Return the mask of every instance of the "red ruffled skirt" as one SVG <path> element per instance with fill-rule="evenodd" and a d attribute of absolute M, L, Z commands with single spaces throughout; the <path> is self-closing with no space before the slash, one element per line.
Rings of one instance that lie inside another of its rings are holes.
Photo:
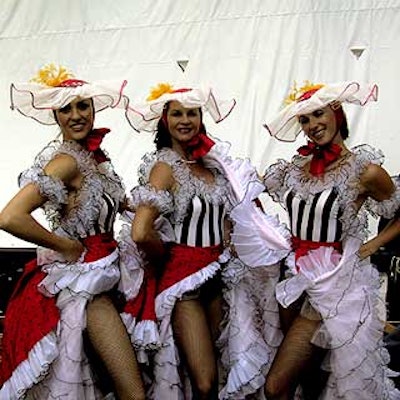
<path fill-rule="evenodd" d="M 37 263 L 36 258 L 25 265 L 24 271 L 17 284 L 7 306 L 2 345 L 2 361 L 0 371 L 0 381 L 1 385 L 10 378 L 14 371 L 23 361 L 28 359 L 29 353 L 37 343 L 51 332 L 56 330 L 60 317 L 60 313 L 56 304 L 57 296 L 48 297 L 38 290 L 39 285 L 47 275 Z M 107 233 L 86 238 L 82 241 L 86 251 L 83 261 L 89 263 L 110 255 L 117 247 L 117 242 Z"/>

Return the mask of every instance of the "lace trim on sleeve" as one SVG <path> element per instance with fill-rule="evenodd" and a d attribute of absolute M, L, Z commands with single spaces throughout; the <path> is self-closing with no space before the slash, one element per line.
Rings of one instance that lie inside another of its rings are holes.
<path fill-rule="evenodd" d="M 40 194 L 48 200 L 42 205 L 47 219 L 53 229 L 59 225 L 60 221 L 60 211 L 63 205 L 67 204 L 67 190 L 62 180 L 49 176 L 44 173 L 44 168 L 47 164 L 54 156 L 62 143 L 56 140 L 49 143 L 39 152 L 34 161 L 33 166 L 24 171 L 19 175 L 18 180 L 19 187 L 22 188 L 29 184 L 34 184 L 39 188 Z"/>
<path fill-rule="evenodd" d="M 265 186 L 267 193 L 271 196 L 273 200 L 282 203 L 283 201 L 283 196 L 287 190 L 287 186 L 285 181 L 285 177 L 289 168 L 290 164 L 285 160 L 282 159 L 268 167 L 263 177 L 263 182 Z"/>
<path fill-rule="evenodd" d="M 65 186 L 62 180 L 44 174 L 43 171 L 36 167 L 32 167 L 31 169 L 25 171 L 20 175 L 19 180 L 19 185 L 21 188 L 31 183 L 36 184 L 39 188 L 41 195 L 47 198 L 49 202 L 57 204 L 67 204 L 67 191 Z"/>
<path fill-rule="evenodd" d="M 395 190 L 389 199 L 378 201 L 369 197 L 363 205 L 363 209 L 366 210 L 376 217 L 382 216 L 388 219 L 394 217 L 394 216 L 400 205 L 400 182 L 394 180 Z M 358 181 L 361 175 L 370 164 L 382 165 L 384 161 L 384 156 L 381 150 L 372 147 L 364 144 L 353 148 L 352 151 L 356 156 L 357 172 Z"/>
<path fill-rule="evenodd" d="M 387 219 L 390 219 L 394 217 L 398 211 L 400 206 L 400 182 L 397 180 L 393 180 L 394 185 L 395 189 L 390 198 L 385 200 L 380 201 L 370 198 L 365 202 L 365 206 L 368 211 L 375 217 L 383 217 Z"/>
<path fill-rule="evenodd" d="M 133 205 L 136 207 L 140 205 L 147 205 L 155 207 L 162 215 L 169 214 L 173 212 L 173 200 L 172 195 L 168 191 L 164 190 L 157 190 L 149 184 L 144 185 L 146 186 L 138 186 L 132 189 L 131 193 Z"/>
<path fill-rule="evenodd" d="M 149 179 L 150 173 L 153 167 L 157 162 L 158 161 L 157 152 L 153 151 L 155 152 L 147 153 L 142 157 L 142 162 L 139 167 L 138 172 L 138 181 L 140 185 L 146 185 L 149 181 Z"/>

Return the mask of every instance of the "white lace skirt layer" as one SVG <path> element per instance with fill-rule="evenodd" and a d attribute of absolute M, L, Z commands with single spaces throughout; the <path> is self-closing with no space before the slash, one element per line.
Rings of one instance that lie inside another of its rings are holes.
<path fill-rule="evenodd" d="M 297 262 L 298 272 L 296 274 L 293 261 L 292 267 L 293 276 L 279 283 L 276 290 L 278 301 L 286 308 L 306 291 L 308 304 L 321 315 L 322 323 L 320 328 L 315 334 L 312 342 L 316 345 L 330 350 L 323 364 L 323 368 L 330 372 L 328 383 L 320 399 L 370 400 L 375 399 L 400 399 L 400 393 L 389 378 L 395 374 L 388 369 L 389 355 L 383 344 L 383 323 L 379 318 L 379 302 L 382 301 L 379 295 L 379 275 L 373 266 L 366 261 L 360 261 L 357 254 L 360 244 L 359 239 L 350 239 L 346 242 L 342 256 L 332 248 L 324 247 L 310 251 L 307 255 L 299 258 Z M 306 317 L 307 303 L 302 309 Z"/>
<path fill-rule="evenodd" d="M 50 399 L 75 400 L 80 399 L 90 400 L 101 399 L 102 395 L 96 388 L 88 361 L 83 350 L 83 341 L 82 332 L 86 326 L 86 304 L 96 295 L 111 290 L 117 283 L 120 277 L 118 261 L 118 249 L 106 257 L 93 262 L 86 263 L 82 262 L 68 263 L 57 261 L 57 253 L 47 250 L 38 249 L 38 263 L 47 274 L 37 288 L 46 296 L 58 296 L 56 304 L 60 311 L 60 319 L 56 330 L 43 337 L 31 350 L 27 359 L 18 366 L 9 380 L 5 382 L 0 392 L 0 399 L 5 400 L 22 399 L 22 398 L 39 400 Z"/>

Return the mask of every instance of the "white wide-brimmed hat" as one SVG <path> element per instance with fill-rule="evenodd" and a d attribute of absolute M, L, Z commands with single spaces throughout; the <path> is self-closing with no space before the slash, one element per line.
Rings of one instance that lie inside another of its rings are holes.
<path fill-rule="evenodd" d="M 204 113 L 208 113 L 213 119 L 217 123 L 224 120 L 230 113 L 237 102 L 233 99 L 227 101 L 221 100 L 216 98 L 211 88 L 203 86 L 188 88 L 173 89 L 172 85 L 164 83 L 160 83 L 157 87 L 152 89 L 151 93 L 146 102 L 142 104 L 129 105 L 126 110 L 126 114 L 129 124 L 137 131 L 155 132 L 159 119 L 161 118 L 166 104 L 171 101 L 177 101 L 187 108 L 201 108 Z"/>
<path fill-rule="evenodd" d="M 65 106 L 75 99 L 80 98 L 85 99 L 90 97 L 93 101 L 95 113 L 110 107 L 113 108 L 119 106 L 124 108 L 127 102 L 121 100 L 124 98 L 123 91 L 128 81 L 100 81 L 91 83 L 81 80 L 75 79 L 71 73 L 67 71 L 65 67 L 48 64 L 39 70 L 38 74 L 28 83 L 11 84 L 10 92 L 11 100 L 11 109 L 19 111 L 23 115 L 31 118 L 45 125 L 52 125 L 57 123 L 54 117 L 54 111 Z"/>
<path fill-rule="evenodd" d="M 324 107 L 332 103 L 349 103 L 363 106 L 370 101 L 377 101 L 378 89 L 377 84 L 363 84 L 353 81 L 346 82 L 314 85 L 308 82 L 300 89 L 295 88 L 292 94 L 288 96 L 286 103 L 288 103 L 278 114 L 273 120 L 263 125 L 271 135 L 282 141 L 294 142 L 302 129 L 297 117 L 303 114 L 307 114 Z"/>

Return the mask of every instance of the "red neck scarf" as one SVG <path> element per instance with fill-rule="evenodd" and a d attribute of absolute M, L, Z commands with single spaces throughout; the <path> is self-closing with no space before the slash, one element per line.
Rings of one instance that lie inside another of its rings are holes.
<path fill-rule="evenodd" d="M 215 143 L 211 138 L 204 133 L 200 133 L 191 139 L 191 140 L 188 144 L 188 150 L 190 151 L 191 155 L 194 160 L 200 159 L 208 153 Z"/>
<path fill-rule="evenodd" d="M 93 129 L 86 137 L 82 142 L 82 146 L 88 150 L 88 151 L 93 153 L 95 159 L 99 164 L 106 161 L 109 161 L 109 159 L 101 149 L 100 145 L 105 135 L 111 131 L 107 128 L 99 128 L 97 129 Z"/>
<path fill-rule="evenodd" d="M 326 167 L 338 159 L 341 153 L 342 149 L 339 145 L 332 143 L 322 146 L 318 146 L 313 142 L 308 142 L 308 144 L 301 147 L 297 150 L 299 154 L 303 156 L 307 156 L 312 155 L 310 166 L 310 174 L 317 176 L 322 175 L 325 171 Z"/>

